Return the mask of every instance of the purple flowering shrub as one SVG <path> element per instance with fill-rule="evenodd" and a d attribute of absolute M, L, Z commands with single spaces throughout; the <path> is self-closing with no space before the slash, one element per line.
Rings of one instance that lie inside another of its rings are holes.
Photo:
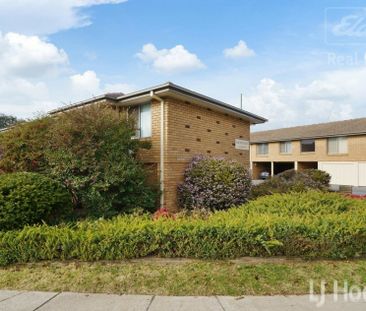
<path fill-rule="evenodd" d="M 197 209 L 220 210 L 225 209 L 245 203 L 248 199 L 251 189 L 251 176 L 249 171 L 241 164 L 235 161 L 226 160 L 222 158 L 206 157 L 200 155 L 194 157 L 187 168 L 184 175 L 184 182 L 178 186 L 178 203 L 182 208 L 191 209 Z"/>

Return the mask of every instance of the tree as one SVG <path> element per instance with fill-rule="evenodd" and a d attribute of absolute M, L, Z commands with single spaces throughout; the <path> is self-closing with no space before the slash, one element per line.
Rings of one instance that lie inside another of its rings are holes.
<path fill-rule="evenodd" d="M 44 172 L 47 168 L 47 161 L 45 157 L 45 152 L 49 147 L 49 133 L 51 125 L 56 120 L 50 117 L 39 117 L 39 118 L 26 122 L 18 123 L 9 130 L 0 133 L 0 148 L 1 152 L 0 165 L 0 170 L 7 173 L 27 171 L 25 172 Z"/>
<path fill-rule="evenodd" d="M 0 170 L 7 172 L 17 172 L 21 171 L 36 172 L 46 175 L 64 184 L 72 195 L 75 211 L 79 214 L 87 216 L 109 216 L 136 208 L 142 208 L 146 210 L 154 210 L 157 193 L 145 183 L 145 172 L 142 165 L 136 157 L 139 149 L 145 147 L 140 141 L 131 138 L 134 134 L 133 120 L 128 121 L 124 114 L 114 109 L 110 106 L 100 105 L 92 105 L 60 113 L 54 117 L 45 117 L 29 122 L 18 124 L 10 130 L 0 134 L 0 143 L 2 154 L 0 161 Z"/>
<path fill-rule="evenodd" d="M 18 120 L 15 116 L 7 115 L 0 113 L 0 129 L 3 129 L 15 124 L 19 121 Z"/>

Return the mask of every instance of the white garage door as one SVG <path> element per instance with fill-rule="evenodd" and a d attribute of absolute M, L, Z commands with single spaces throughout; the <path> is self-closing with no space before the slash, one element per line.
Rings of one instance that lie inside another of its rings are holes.
<path fill-rule="evenodd" d="M 366 186 L 366 162 L 359 162 L 359 186 Z"/>
<path fill-rule="evenodd" d="M 345 185 L 358 186 L 359 182 L 359 167 L 358 162 L 318 162 L 318 169 L 328 172 L 331 176 L 331 184 L 340 185 Z"/>

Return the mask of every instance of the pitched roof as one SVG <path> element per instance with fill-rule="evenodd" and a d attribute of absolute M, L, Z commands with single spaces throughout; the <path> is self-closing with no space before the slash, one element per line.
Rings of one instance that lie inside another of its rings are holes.
<path fill-rule="evenodd" d="M 75 103 L 65 105 L 59 108 L 54 109 L 48 112 L 50 115 L 54 114 L 83 106 L 90 104 L 94 102 L 106 99 L 113 100 L 115 100 L 120 97 L 124 95 L 124 93 L 120 92 L 116 92 L 112 93 L 108 93 L 93 97 L 85 100 L 79 101 Z"/>
<path fill-rule="evenodd" d="M 251 143 L 253 143 L 283 141 L 315 138 L 358 135 L 361 134 L 366 134 L 366 118 L 355 119 L 347 120 L 325 123 L 300 126 L 271 130 L 255 132 L 251 132 Z"/>
<path fill-rule="evenodd" d="M 142 98 L 150 96 L 151 92 L 155 93 L 160 96 L 167 95 L 179 95 L 187 100 L 191 99 L 210 107 L 219 109 L 221 111 L 231 113 L 248 119 L 253 124 L 265 123 L 267 119 L 218 100 L 188 89 L 169 82 L 163 84 L 126 94 L 121 93 L 121 95 L 111 96 L 111 94 L 107 94 L 95 97 L 70 105 L 59 108 L 51 111 L 50 114 L 53 114 L 85 105 L 104 99 L 112 99 L 118 104 L 122 104 L 135 99 Z"/>

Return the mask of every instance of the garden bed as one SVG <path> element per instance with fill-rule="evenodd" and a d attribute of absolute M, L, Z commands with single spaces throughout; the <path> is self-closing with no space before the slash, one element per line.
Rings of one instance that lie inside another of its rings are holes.
<path fill-rule="evenodd" d="M 217 212 L 207 217 L 179 216 L 173 218 L 165 217 L 155 220 L 150 215 L 138 216 L 119 216 L 109 220 L 87 221 L 67 225 L 28 227 L 18 231 L 0 232 L 0 264 L 22 263 L 44 260 L 70 260 L 74 259 L 87 261 L 128 259 L 149 256 L 180 258 L 196 258 L 213 259 L 236 258 L 246 256 L 296 256 L 306 258 L 334 258 L 338 259 L 359 257 L 366 254 L 366 201 L 346 198 L 338 194 L 312 191 L 311 192 L 291 194 L 279 194 L 263 197 L 237 208 L 232 208 L 227 211 Z"/>

